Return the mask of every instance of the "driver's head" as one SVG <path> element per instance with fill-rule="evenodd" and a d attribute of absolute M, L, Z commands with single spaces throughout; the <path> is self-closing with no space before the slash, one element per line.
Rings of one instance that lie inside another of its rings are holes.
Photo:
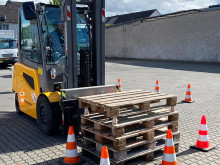
<path fill-rule="evenodd" d="M 64 32 L 64 23 L 65 22 L 61 21 L 57 23 L 57 28 L 60 34 L 63 34 Z"/>

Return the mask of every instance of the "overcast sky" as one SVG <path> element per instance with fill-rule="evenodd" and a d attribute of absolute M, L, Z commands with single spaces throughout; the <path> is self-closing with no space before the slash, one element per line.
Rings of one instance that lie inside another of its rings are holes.
<path fill-rule="evenodd" d="M 122 14 L 134 12 L 141 11 L 145 10 L 158 9 L 161 14 L 164 14 L 183 10 L 194 9 L 204 8 L 210 6 L 208 5 L 213 5 L 220 4 L 220 0 L 106 0 L 106 16 L 109 16 Z M 42 2 L 47 3 L 50 1 L 48 0 L 33 0 L 36 2 Z M 6 0 L 0 0 L 0 4 L 5 4 Z M 19 1 L 26 1 L 24 0 L 16 0 Z M 26 0 L 29 1 L 31 0 Z"/>

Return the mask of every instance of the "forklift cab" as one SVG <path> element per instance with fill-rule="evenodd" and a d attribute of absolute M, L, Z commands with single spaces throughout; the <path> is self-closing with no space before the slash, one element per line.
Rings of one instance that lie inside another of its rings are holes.
<path fill-rule="evenodd" d="M 56 91 L 56 89 L 60 89 L 104 85 L 104 58 L 103 56 L 104 48 L 100 42 L 104 42 L 103 35 L 98 34 L 98 38 L 97 36 L 96 27 L 93 13 L 92 12 L 92 4 L 87 4 L 87 7 L 76 7 L 76 16 L 71 15 L 74 20 L 66 20 L 62 19 L 61 8 L 58 6 L 42 4 L 37 4 L 35 8 L 30 2 L 24 3 L 24 7 L 19 10 L 19 27 L 20 37 L 18 46 L 20 55 L 19 60 L 26 65 L 36 67 L 39 71 L 39 73 L 48 71 L 47 76 L 43 75 L 39 75 L 42 91 Z M 68 24 L 72 26 L 70 35 L 68 32 Z M 104 23 L 101 20 L 100 31 Z M 62 32 L 59 30 L 62 25 Z M 71 25 L 76 21 L 76 25 Z M 37 11 L 39 14 L 35 15 Z"/>
<path fill-rule="evenodd" d="M 54 128 L 58 128 L 61 123 L 61 113 L 69 117 L 67 125 L 73 124 L 74 115 L 76 116 L 78 112 L 77 100 L 73 101 L 69 101 L 65 100 L 65 104 L 68 108 L 62 108 L 62 90 L 73 90 L 87 87 L 104 85 L 105 77 L 105 62 L 104 47 L 105 43 L 104 30 L 104 12 L 105 0 L 60 0 L 60 6 L 49 5 L 41 3 L 35 4 L 32 2 L 24 2 L 23 7 L 19 9 L 19 28 L 18 51 L 18 63 L 15 64 L 13 74 L 13 86 L 12 88 L 15 93 L 15 99 L 16 109 L 18 113 L 23 112 L 36 119 L 38 122 L 42 131 L 47 134 L 50 134 Z M 78 117 L 74 122 L 79 121 Z M 69 109 L 69 113 L 64 109 Z"/>

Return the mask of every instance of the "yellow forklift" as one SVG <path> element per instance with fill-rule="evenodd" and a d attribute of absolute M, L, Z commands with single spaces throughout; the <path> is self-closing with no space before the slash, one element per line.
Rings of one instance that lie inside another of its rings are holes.
<path fill-rule="evenodd" d="M 48 135 L 60 130 L 65 132 L 69 125 L 73 125 L 76 133 L 80 133 L 80 114 L 84 112 L 78 108 L 78 97 L 98 94 L 115 92 L 116 85 L 105 86 L 105 54 L 104 50 L 105 42 L 105 27 L 104 23 L 105 19 L 105 0 L 59 0 L 60 6 L 49 5 L 41 3 L 35 4 L 32 2 L 24 2 L 23 7 L 19 9 L 19 28 L 18 51 L 18 62 L 14 65 L 13 76 L 13 86 L 12 88 L 15 93 L 15 103 L 17 113 L 24 113 L 36 119 L 42 132 Z"/>

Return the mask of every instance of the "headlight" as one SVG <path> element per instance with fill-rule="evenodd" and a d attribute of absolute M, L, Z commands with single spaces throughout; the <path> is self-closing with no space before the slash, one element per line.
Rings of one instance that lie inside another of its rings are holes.
<path fill-rule="evenodd" d="M 56 77 L 56 69 L 51 69 L 51 79 L 55 79 Z"/>

